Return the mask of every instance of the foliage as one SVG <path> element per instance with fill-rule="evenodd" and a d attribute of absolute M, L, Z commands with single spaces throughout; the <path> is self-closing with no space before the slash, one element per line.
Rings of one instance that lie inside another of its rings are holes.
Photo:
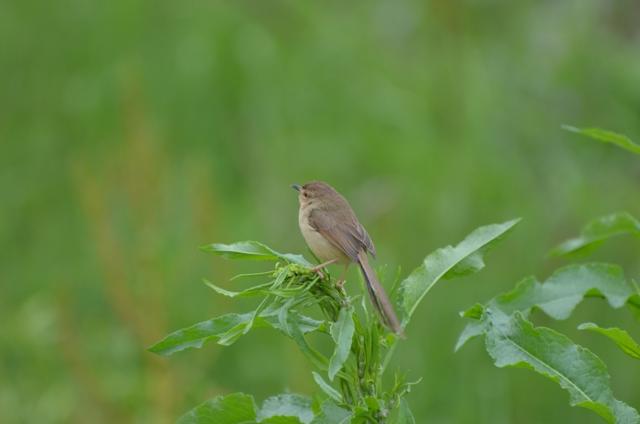
<path fill-rule="evenodd" d="M 593 323 L 583 323 L 577 329 L 592 331 L 603 335 L 614 341 L 619 348 L 625 353 L 635 359 L 640 359 L 640 346 L 626 331 L 616 327 L 610 328 L 603 328 Z"/>
<path fill-rule="evenodd" d="M 0 258 L 0 423 L 165 423 L 209 394 L 245 390 L 260 400 L 285 389 L 310 394 L 314 383 L 305 381 L 310 366 L 295 353 L 296 345 L 265 327 L 226 349 L 212 341 L 205 350 L 190 350 L 166 360 L 143 349 L 173 330 L 229 312 L 246 312 L 252 299 L 227 298 L 209 293 L 198 283 L 203 276 L 226 288 L 241 291 L 240 284 L 226 284 L 230 276 L 268 263 L 226 263 L 192 250 L 205 242 L 256 239 L 287 252 L 302 253 L 303 240 L 295 231 L 296 209 L 288 184 L 323 177 L 345 192 L 376 242 L 381 263 L 390 264 L 384 283 L 390 284 L 399 265 L 407 274 L 437 247 L 453 244 L 478 225 L 513 216 L 527 217 L 505 251 L 497 250 L 484 271 L 461 285 L 435 287 L 419 308 L 393 361 L 426 379 L 406 397 L 418 423 L 464 424 L 597 422 L 574 408 L 556 408 L 555 390 L 537 390 L 535 398 L 524 395 L 549 383 L 512 377 L 511 372 L 497 372 L 481 348 L 449 356 L 450 345 L 465 323 L 450 314 L 505 290 L 527 272 L 547 277 L 540 265 L 542 252 L 593 217 L 623 209 L 638 217 L 638 177 L 630 158 L 604 144 L 591 149 L 584 137 L 556 130 L 560 122 L 614 126 L 640 144 L 639 91 L 638 1 L 516 1 L 508 2 L 423 0 L 355 2 L 158 1 L 56 2 L 5 0 L 0 7 L 1 56 L 0 171 L 1 192 Z M 627 239 L 607 246 L 606 259 L 624 266 L 628 276 L 638 278 L 638 256 Z M 618 397 L 640 406 L 640 390 L 634 390 L 622 356 L 610 366 Z M 638 340 L 633 326 L 612 320 L 619 310 L 604 310 L 580 320 L 624 328 Z M 603 356 L 610 340 L 592 335 L 588 346 Z"/>
<path fill-rule="evenodd" d="M 567 265 L 556 271 L 542 284 L 533 277 L 528 277 L 519 282 L 513 290 L 495 297 L 484 304 L 476 304 L 460 314 L 471 321 L 462 332 L 456 345 L 456 351 L 472 338 L 483 335 L 487 351 L 497 367 L 511 366 L 528 368 L 554 381 L 569 393 L 570 405 L 583 407 L 594 411 L 609 423 L 626 424 L 640 424 L 640 416 L 634 408 L 614 398 L 607 369 L 603 361 L 588 349 L 575 343 L 565 335 L 549 328 L 536 326 L 528 319 L 536 309 L 557 320 L 568 319 L 577 306 L 587 297 L 604 298 L 611 307 L 617 309 L 627 305 L 640 318 L 640 291 L 634 281 L 626 281 L 621 266 L 601 263 Z M 628 213 L 615 213 L 595 219 L 586 226 L 578 237 L 565 241 L 550 252 L 555 256 L 568 256 L 572 254 L 590 252 L 612 237 L 623 234 L 640 235 L 640 222 Z M 640 346 L 626 331 L 616 327 L 603 328 L 593 323 L 583 323 L 577 328 L 602 334 L 613 341 L 625 354 L 640 360 Z M 613 143 L 635 153 L 640 153 L 640 147 L 621 135 L 598 129 L 578 129 L 566 126 L 563 128 L 606 142 Z"/>
<path fill-rule="evenodd" d="M 635 154 L 640 154 L 640 146 L 627 137 L 623 135 L 610 131 L 605 130 L 598 128 L 578 128 L 568 125 L 564 125 L 562 128 L 568 131 L 583 135 L 605 143 L 610 143 Z"/>
<path fill-rule="evenodd" d="M 496 367 L 512 366 L 530 368 L 556 382 L 563 388 L 569 392 L 571 405 L 584 407 L 593 410 L 611 423 L 638 423 L 640 417 L 634 409 L 613 398 L 605 365 L 599 358 L 587 349 L 577 345 L 565 336 L 549 328 L 535 327 L 519 312 L 509 315 L 496 311 L 488 310 L 485 314 L 489 325 L 486 333 L 486 345 L 488 353 L 494 359 Z"/>
<path fill-rule="evenodd" d="M 463 331 L 456 346 L 456 350 L 473 337 L 484 333 L 490 323 L 483 320 L 483 313 L 488 309 L 510 315 L 520 311 L 525 317 L 529 315 L 532 309 L 540 309 L 552 318 L 559 320 L 567 319 L 579 303 L 586 297 L 600 297 L 606 299 L 610 306 L 614 308 L 619 308 L 627 304 L 634 309 L 640 309 L 640 298 L 633 287 L 625 281 L 621 268 L 616 265 L 594 263 L 588 264 L 569 265 L 558 270 L 543 283 L 538 282 L 534 277 L 528 277 L 519 282 L 512 291 L 499 295 L 489 301 L 484 305 L 475 305 L 460 314 L 473 320 Z"/>
<path fill-rule="evenodd" d="M 637 423 L 640 418 L 634 409 L 613 398 L 605 365 L 596 355 L 572 342 L 569 338 L 548 328 L 534 326 L 527 318 L 534 309 L 540 309 L 553 319 L 567 319 L 578 304 L 587 296 L 606 299 L 610 306 L 618 309 L 626 304 L 633 308 L 640 308 L 640 297 L 625 280 L 619 267 L 606 264 L 569 265 L 557 271 L 542 284 L 531 277 L 523 280 L 511 291 L 493 298 L 484 305 L 476 305 L 461 314 L 473 320 L 463 331 L 456 346 L 456 350 L 473 337 L 484 335 L 487 350 L 497 366 L 526 366 L 555 381 L 570 393 L 571 404 L 592 409 L 609 422 L 624 423 Z"/>
<path fill-rule="evenodd" d="M 257 306 L 252 312 L 226 314 L 173 332 L 149 348 L 151 352 L 167 356 L 191 348 L 201 348 L 205 343 L 214 341 L 227 347 L 256 327 L 269 327 L 292 339 L 316 369 L 311 376 L 323 394 L 321 403 L 315 403 L 302 395 L 284 394 L 267 399 L 259 410 L 252 397 L 241 393 L 217 397 L 194 408 L 180 419 L 179 423 L 315 423 L 362 423 L 367 422 L 401 424 L 416 422 L 404 397 L 413 385 L 397 375 L 390 387 L 384 384 L 383 374 L 398 342 L 397 336 L 382 326 L 374 313 L 355 297 L 349 296 L 341 286 L 336 286 L 327 271 L 317 272 L 301 255 L 281 254 L 259 242 L 249 241 L 231 244 L 211 244 L 202 249 L 229 259 L 265 260 L 275 262 L 274 271 L 243 275 L 237 277 L 264 277 L 268 281 L 240 291 L 230 291 L 205 281 L 217 294 L 229 297 L 262 297 Z M 478 228 L 456 246 L 439 249 L 425 258 L 423 264 L 402 281 L 394 297 L 405 327 L 420 302 L 438 281 L 479 271 L 484 267 L 483 254 L 514 227 L 518 220 Z M 333 347 L 330 357 L 311 345 L 307 336 L 314 333 L 327 335 Z M 308 314 L 319 308 L 323 319 L 314 319 Z"/>
<path fill-rule="evenodd" d="M 400 286 L 400 293 L 398 305 L 403 314 L 402 322 L 405 327 L 421 301 L 436 283 L 442 279 L 448 279 L 458 276 L 463 276 L 480 270 L 484 267 L 483 254 L 514 226 L 518 223 L 518 219 L 499 224 L 495 224 L 482 227 L 475 230 L 460 243 L 454 247 L 450 246 L 439 249 L 427 256 L 421 266 L 415 269 Z"/>
<path fill-rule="evenodd" d="M 558 256 L 567 255 L 577 253 L 587 253 L 593 250 L 609 238 L 621 235 L 628 234 L 634 235 L 640 237 L 640 222 L 630 214 L 625 212 L 619 212 L 597 218 L 592 221 L 583 228 L 579 236 L 565 241 L 556 247 L 551 251 L 551 255 Z"/>

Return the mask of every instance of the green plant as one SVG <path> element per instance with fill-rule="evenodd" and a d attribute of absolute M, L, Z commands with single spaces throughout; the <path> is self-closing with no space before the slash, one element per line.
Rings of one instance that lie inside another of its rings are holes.
<path fill-rule="evenodd" d="M 635 409 L 614 397 L 609 382 L 609 376 L 604 362 L 588 349 L 576 344 L 566 336 L 550 328 L 536 327 L 529 319 L 535 310 L 540 310 L 553 319 L 566 320 L 585 297 L 603 298 L 613 308 L 628 307 L 640 320 L 640 289 L 635 281 L 626 279 L 622 270 L 618 265 L 599 263 L 569 265 L 558 270 L 542 283 L 530 276 L 519 282 L 513 290 L 495 297 L 483 304 L 477 304 L 460 314 L 470 320 L 459 337 L 456 350 L 472 338 L 483 335 L 487 351 L 498 367 L 512 366 L 529 368 L 551 379 L 569 392 L 571 405 L 591 409 L 610 423 L 640 423 L 640 416 Z M 563 242 L 550 252 L 554 256 L 582 255 L 591 252 L 608 239 L 625 234 L 640 236 L 640 222 L 630 214 L 622 212 L 597 218 L 588 224 L 577 237 Z M 627 332 L 619 328 L 602 328 L 593 323 L 583 323 L 577 328 L 597 332 L 611 339 L 629 356 L 640 360 L 640 347 Z M 608 143 L 612 143 L 632 152 L 640 154 L 640 147 L 625 136 L 598 129 L 581 129 L 565 126 L 565 129 Z"/>
<path fill-rule="evenodd" d="M 631 139 L 624 135 L 614 132 L 598 128 L 577 128 L 573 126 L 563 125 L 562 128 L 568 131 L 579 134 L 604 143 L 610 143 L 618 146 L 619 147 L 636 154 L 640 154 L 640 145 L 634 143 Z"/>
<path fill-rule="evenodd" d="M 282 394 L 267 399 L 258 408 L 252 396 L 240 393 L 217 397 L 194 408 L 178 421 L 183 424 L 292 423 L 415 423 L 414 419 L 404 396 L 414 383 L 408 382 L 402 373 L 396 373 L 393 378 L 384 378 L 391 358 L 399 342 L 395 335 L 385 329 L 360 295 L 351 296 L 335 285 L 328 273 L 317 273 L 312 270 L 312 264 L 301 255 L 282 254 L 254 240 L 232 244 L 210 244 L 202 249 L 227 258 L 267 261 L 275 263 L 274 269 L 255 274 L 239 275 L 233 278 L 263 278 L 266 282 L 238 291 L 231 291 L 206 282 L 217 294 L 233 298 L 255 297 L 260 299 L 256 308 L 251 312 L 226 314 L 174 332 L 148 349 L 160 355 L 170 355 L 189 348 L 201 348 L 205 343 L 214 341 L 223 346 L 230 345 L 255 327 L 269 327 L 292 339 L 315 368 L 311 375 L 321 392 L 312 398 L 295 394 Z M 401 282 L 391 294 L 405 329 L 419 304 L 438 281 L 476 272 L 484 267 L 483 254 L 508 232 L 519 220 L 479 227 L 457 245 L 439 249 L 426 257 L 423 263 Z M 311 344 L 309 336 L 314 333 L 324 335 L 332 347 L 329 355 Z"/>

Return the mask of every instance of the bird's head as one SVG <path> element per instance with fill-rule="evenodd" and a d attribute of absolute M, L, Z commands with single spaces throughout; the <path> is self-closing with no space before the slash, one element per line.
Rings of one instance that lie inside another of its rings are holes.
<path fill-rule="evenodd" d="M 293 184 L 292 188 L 298 191 L 298 198 L 301 206 L 303 206 L 321 201 L 328 198 L 331 198 L 338 193 L 327 183 L 320 181 L 312 181 L 303 185 Z"/>

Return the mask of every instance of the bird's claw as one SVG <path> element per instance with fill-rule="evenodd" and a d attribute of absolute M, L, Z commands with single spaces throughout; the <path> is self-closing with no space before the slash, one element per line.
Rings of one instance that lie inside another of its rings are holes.
<path fill-rule="evenodd" d="M 334 259 L 333 259 L 328 261 L 327 261 L 316 266 L 310 269 L 312 272 L 317 273 L 320 278 L 323 279 L 325 278 L 325 274 L 321 271 L 329 265 L 334 263 L 338 260 Z"/>
<path fill-rule="evenodd" d="M 316 269 L 314 268 L 313 267 L 312 272 L 316 273 L 321 280 L 324 280 L 326 278 L 325 273 L 320 269 Z"/>

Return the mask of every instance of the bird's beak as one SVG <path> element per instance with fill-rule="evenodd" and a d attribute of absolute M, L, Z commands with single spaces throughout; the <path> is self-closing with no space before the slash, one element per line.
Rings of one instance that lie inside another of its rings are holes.
<path fill-rule="evenodd" d="M 291 187 L 295 190 L 299 192 L 302 188 L 302 186 L 298 184 L 292 184 Z"/>

